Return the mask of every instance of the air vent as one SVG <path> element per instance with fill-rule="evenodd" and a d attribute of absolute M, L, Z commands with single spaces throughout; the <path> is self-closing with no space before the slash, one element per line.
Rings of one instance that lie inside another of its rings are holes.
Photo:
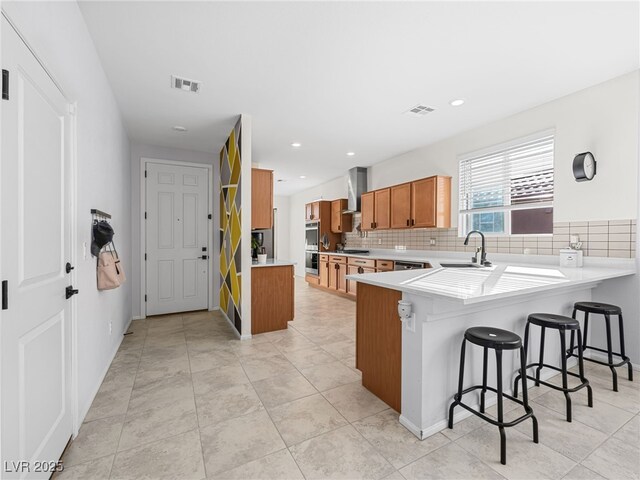
<path fill-rule="evenodd" d="M 201 81 L 192 80 L 175 76 L 171 76 L 171 87 L 174 88 L 189 92 L 199 93 L 201 86 Z"/>
<path fill-rule="evenodd" d="M 405 114 L 413 116 L 417 116 L 419 117 L 424 116 L 436 110 L 432 107 L 431 107 L 424 105 L 418 104 L 420 105 L 417 105 L 405 112 Z"/>

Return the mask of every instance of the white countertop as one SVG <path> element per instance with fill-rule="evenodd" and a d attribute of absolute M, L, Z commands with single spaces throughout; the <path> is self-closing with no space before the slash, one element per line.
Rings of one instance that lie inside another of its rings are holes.
<path fill-rule="evenodd" d="M 474 268 L 442 268 L 439 263 L 462 263 L 467 261 L 458 258 L 431 258 L 419 260 L 430 262 L 434 268 L 427 269 L 348 275 L 347 279 L 382 287 L 418 295 L 441 298 L 463 304 L 470 304 L 592 283 L 596 283 L 603 280 L 631 275 L 637 273 L 632 262 L 610 266 L 586 266 L 582 268 L 566 268 L 536 263 L 497 262 L 490 267 Z M 384 259 L 392 259 L 385 255 Z"/>
<path fill-rule="evenodd" d="M 284 260 L 268 259 L 267 260 L 265 264 L 260 264 L 255 261 L 252 262 L 252 268 L 258 267 L 262 267 L 285 266 L 291 266 L 296 265 L 296 262 L 288 261 Z"/>

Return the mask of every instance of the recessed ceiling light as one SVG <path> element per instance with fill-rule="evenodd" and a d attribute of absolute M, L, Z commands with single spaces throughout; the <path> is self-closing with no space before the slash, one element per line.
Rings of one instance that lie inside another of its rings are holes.
<path fill-rule="evenodd" d="M 451 106 L 453 106 L 455 107 L 463 105 L 465 102 L 465 100 L 463 99 L 454 99 L 449 102 Z"/>
<path fill-rule="evenodd" d="M 347 152 L 346 155 L 349 156 L 354 156 L 355 154 L 355 152 L 349 151 L 351 152 Z"/>
<path fill-rule="evenodd" d="M 186 132 L 187 130 L 187 128 L 183 126 L 177 125 L 176 125 L 172 127 L 173 129 L 174 130 L 180 132 Z"/>
<path fill-rule="evenodd" d="M 293 142 L 295 143 L 291 143 L 291 145 L 292 147 L 297 148 L 301 147 L 301 143 L 297 142 Z"/>
<path fill-rule="evenodd" d="M 307 176 L 302 175 L 298 178 L 303 179 L 307 178 L 305 177 Z"/>

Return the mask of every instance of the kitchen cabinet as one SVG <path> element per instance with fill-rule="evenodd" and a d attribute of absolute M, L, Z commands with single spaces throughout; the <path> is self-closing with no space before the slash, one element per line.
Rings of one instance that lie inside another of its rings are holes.
<path fill-rule="evenodd" d="M 251 191 L 252 195 L 251 206 L 251 229 L 270 229 L 273 225 L 273 171 L 271 170 L 252 168 L 252 184 Z"/>
<path fill-rule="evenodd" d="M 390 188 L 387 188 L 366 193 L 361 195 L 361 230 L 373 230 L 386 229 L 390 228 Z"/>
<path fill-rule="evenodd" d="M 256 334 L 278 330 L 287 329 L 289 321 L 294 320 L 294 272 L 292 264 L 283 266 L 269 266 L 252 268 L 251 289 L 251 303 L 252 307 L 251 320 L 251 333 Z"/>
<path fill-rule="evenodd" d="M 357 282 L 351 280 L 347 280 L 347 294 L 353 297 L 357 296 L 356 295 L 357 289 Z M 359 267 L 355 265 L 347 265 L 347 274 L 350 275 L 359 274 Z"/>
<path fill-rule="evenodd" d="M 331 202 L 331 229 L 332 233 L 340 233 L 351 232 L 352 228 L 352 214 L 346 214 L 342 212 L 347 208 L 348 199 L 336 199 Z"/>
<path fill-rule="evenodd" d="M 315 202 L 309 203 L 305 205 L 305 220 L 320 220 L 320 200 Z"/>
<path fill-rule="evenodd" d="M 329 288 L 329 267 L 328 256 L 321 254 L 319 264 L 319 283 L 321 287 Z"/>
<path fill-rule="evenodd" d="M 376 271 L 380 272 L 389 271 L 393 271 L 394 269 L 394 261 L 388 260 L 376 260 Z"/>
<path fill-rule="evenodd" d="M 391 217 L 390 222 L 392 229 L 411 228 L 411 218 L 412 211 L 411 207 L 412 189 L 412 183 L 405 183 L 403 184 L 394 186 L 390 188 Z"/>
<path fill-rule="evenodd" d="M 411 212 L 412 226 L 418 228 L 433 227 L 442 228 L 450 228 L 451 223 L 451 177 L 437 176 L 427 178 L 415 181 L 411 183 Z"/>
<path fill-rule="evenodd" d="M 375 191 L 375 211 L 374 228 L 377 230 L 390 228 L 390 188 L 380 189 Z"/>

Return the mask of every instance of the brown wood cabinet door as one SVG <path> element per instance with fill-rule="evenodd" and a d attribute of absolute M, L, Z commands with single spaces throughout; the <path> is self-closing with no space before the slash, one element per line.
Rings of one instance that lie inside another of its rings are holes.
<path fill-rule="evenodd" d="M 341 292 L 346 293 L 347 291 L 346 278 L 346 274 L 348 266 L 345 264 L 338 264 L 337 275 L 337 284 L 336 289 Z"/>
<path fill-rule="evenodd" d="M 311 205 L 311 219 L 314 220 L 319 220 L 320 218 L 320 202 L 313 202 Z"/>
<path fill-rule="evenodd" d="M 270 229 L 273 225 L 273 172 L 270 170 L 252 168 L 252 175 L 251 228 L 254 229 Z"/>
<path fill-rule="evenodd" d="M 375 212 L 374 208 L 375 206 L 375 192 L 368 192 L 361 195 L 361 230 L 371 230 L 374 228 Z"/>
<path fill-rule="evenodd" d="M 329 264 L 329 262 L 325 261 L 320 261 L 319 264 L 319 271 L 320 285 L 327 288 L 329 287 L 329 266 L 334 264 Z"/>
<path fill-rule="evenodd" d="M 357 282 L 353 280 L 347 280 L 347 293 L 350 295 L 355 296 L 357 291 Z M 359 269 L 359 267 L 354 265 L 348 265 L 347 267 L 347 271 L 348 275 L 353 275 L 358 273 Z"/>
<path fill-rule="evenodd" d="M 375 192 L 375 217 L 374 219 L 375 229 L 390 229 L 390 188 L 385 189 L 377 190 Z"/>
<path fill-rule="evenodd" d="M 334 233 L 342 233 L 342 227 L 341 223 L 342 219 L 342 200 L 335 200 L 331 202 L 331 231 Z"/>
<path fill-rule="evenodd" d="M 336 263 L 329 263 L 328 272 L 328 283 L 329 283 L 328 287 L 331 289 L 338 290 L 338 270 L 340 265 Z"/>
<path fill-rule="evenodd" d="M 436 227 L 436 194 L 437 190 L 436 185 L 436 177 L 432 177 L 416 181 L 411 183 L 412 195 L 412 202 L 411 213 L 412 223 L 414 227 Z"/>
<path fill-rule="evenodd" d="M 390 202 L 391 208 L 391 228 L 396 229 L 411 227 L 411 194 L 412 186 L 411 182 L 391 187 L 390 191 L 391 198 Z"/>

